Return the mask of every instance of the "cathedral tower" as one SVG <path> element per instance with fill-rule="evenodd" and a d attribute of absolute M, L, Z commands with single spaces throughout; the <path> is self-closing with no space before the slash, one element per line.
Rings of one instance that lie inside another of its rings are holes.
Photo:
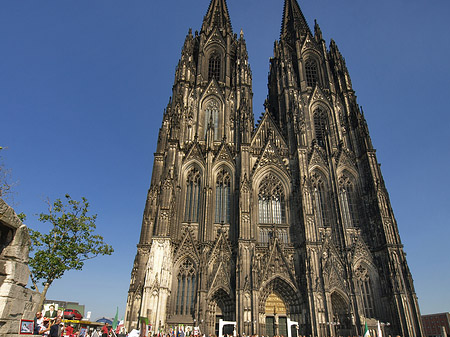
<path fill-rule="evenodd" d="M 280 38 L 274 45 L 274 57 L 270 60 L 269 90 L 265 111 L 255 127 L 252 106 L 252 79 L 243 32 L 234 35 L 225 0 L 211 0 L 200 33 L 189 30 L 176 71 L 172 97 L 165 110 L 155 155 L 152 178 L 144 212 L 141 235 L 131 277 L 125 322 L 128 329 L 139 327 L 139 319 L 149 322 L 156 329 L 168 330 L 174 326 L 199 327 L 202 333 L 218 334 L 218 320 L 236 321 L 238 333 L 270 336 L 294 334 L 318 336 L 362 334 L 363 324 L 375 329 L 377 321 L 390 323 L 384 332 L 405 337 L 422 336 L 419 308 L 396 223 L 362 110 L 358 106 L 345 62 L 333 40 L 327 49 L 317 22 L 312 33 L 296 0 L 285 0 Z M 291 321 L 298 322 L 298 330 L 290 326 Z"/>

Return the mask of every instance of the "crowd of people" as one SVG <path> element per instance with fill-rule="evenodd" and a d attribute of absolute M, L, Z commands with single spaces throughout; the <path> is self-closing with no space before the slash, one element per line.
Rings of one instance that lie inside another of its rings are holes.
<path fill-rule="evenodd" d="M 62 310 L 55 311 L 54 305 L 50 305 L 49 310 L 43 312 L 41 311 L 36 312 L 34 320 L 34 329 L 33 334 L 48 337 L 110 337 L 112 333 L 111 327 L 106 323 L 99 332 L 92 330 L 89 331 L 85 328 L 76 329 L 70 324 L 63 324 L 63 314 Z"/>
<path fill-rule="evenodd" d="M 42 335 L 48 337 L 61 337 L 62 322 L 61 324 L 63 314 L 62 310 L 55 311 L 54 305 L 51 305 L 48 310 L 44 312 L 44 314 L 40 311 L 36 312 L 36 315 L 34 321 L 34 335 Z"/>

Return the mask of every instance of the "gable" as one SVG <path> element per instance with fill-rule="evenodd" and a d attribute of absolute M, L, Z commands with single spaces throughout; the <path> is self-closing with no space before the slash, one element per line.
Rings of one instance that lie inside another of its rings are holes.
<path fill-rule="evenodd" d="M 198 143 L 199 142 L 194 142 L 189 149 L 183 159 L 183 163 L 185 163 L 191 160 L 195 160 L 201 163 L 203 167 L 205 165 L 204 156 L 204 155 Z"/>
<path fill-rule="evenodd" d="M 268 165 L 272 165 L 277 167 L 284 171 L 285 173 L 289 174 L 288 166 L 288 159 L 282 158 L 276 146 L 272 142 L 269 138 L 268 142 L 259 157 L 254 165 L 252 171 L 253 175 L 256 171 L 258 169 Z"/>
<path fill-rule="evenodd" d="M 259 124 L 257 129 L 254 134 L 251 141 L 251 148 L 263 148 L 267 143 L 270 139 L 275 146 L 281 150 L 281 152 L 288 154 L 288 149 L 287 144 L 278 128 L 270 116 L 270 114 L 266 112 L 262 118 Z"/>

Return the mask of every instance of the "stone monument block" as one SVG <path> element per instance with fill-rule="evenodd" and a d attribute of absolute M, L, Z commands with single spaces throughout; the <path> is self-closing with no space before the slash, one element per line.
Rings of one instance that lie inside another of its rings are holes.
<path fill-rule="evenodd" d="M 21 221 L 15 213 L 13 209 L 0 198 L 0 336 L 11 337 L 19 336 L 19 325 L 21 319 L 33 319 L 35 309 L 36 311 L 40 295 L 36 292 L 26 288 L 30 273 L 28 266 L 29 255 L 29 249 L 31 243 L 27 227 Z"/>

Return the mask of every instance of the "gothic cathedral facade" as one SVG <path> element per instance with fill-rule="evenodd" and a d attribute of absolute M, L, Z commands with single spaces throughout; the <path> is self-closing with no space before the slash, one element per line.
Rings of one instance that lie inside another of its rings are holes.
<path fill-rule="evenodd" d="M 154 330 L 167 330 L 173 326 L 199 327 L 202 334 L 217 334 L 218 319 L 236 322 L 237 333 L 288 336 L 289 322 L 299 322 L 294 334 L 315 336 L 362 335 L 365 323 L 374 328 L 379 320 L 386 334 L 414 337 L 423 335 L 418 302 L 390 202 L 363 113 L 357 102 L 345 61 L 333 40 L 327 49 L 317 22 L 311 32 L 296 0 L 285 0 L 280 39 L 276 42 L 270 64 L 268 94 L 263 115 L 255 126 L 252 105 L 252 78 L 244 37 L 233 32 L 225 0 L 211 0 L 200 33 L 189 30 L 176 71 L 172 97 L 164 113 L 154 160 L 153 172 L 144 212 L 140 239 L 131 276 L 125 320 L 128 329 L 139 327 L 141 318 L 152 325 Z"/>

